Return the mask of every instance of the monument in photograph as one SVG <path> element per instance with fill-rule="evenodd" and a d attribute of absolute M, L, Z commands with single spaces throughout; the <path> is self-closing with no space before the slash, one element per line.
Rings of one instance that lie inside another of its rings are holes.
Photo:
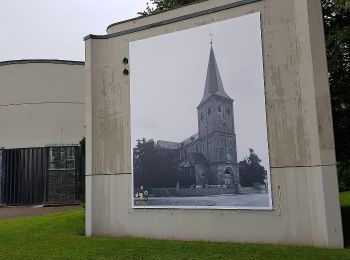
<path fill-rule="evenodd" d="M 320 0 L 207 0 L 153 15 L 116 23 L 109 26 L 106 35 L 89 35 L 85 37 L 86 51 L 86 236 L 126 236 L 165 239 L 301 245 L 335 248 L 343 247 L 342 227 L 338 191 L 332 119 Z M 213 45 L 209 44 L 213 34 Z"/>

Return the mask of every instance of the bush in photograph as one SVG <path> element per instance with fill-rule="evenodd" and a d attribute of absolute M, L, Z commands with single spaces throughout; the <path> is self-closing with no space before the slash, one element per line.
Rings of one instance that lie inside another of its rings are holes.
<path fill-rule="evenodd" d="M 239 162 L 239 166 L 240 182 L 241 186 L 246 187 L 252 187 L 257 183 L 261 184 L 265 184 L 265 180 L 267 176 L 267 172 L 264 167 L 259 163 L 261 163 L 261 159 L 255 154 L 253 149 L 250 148 L 250 154 L 244 160 Z"/>

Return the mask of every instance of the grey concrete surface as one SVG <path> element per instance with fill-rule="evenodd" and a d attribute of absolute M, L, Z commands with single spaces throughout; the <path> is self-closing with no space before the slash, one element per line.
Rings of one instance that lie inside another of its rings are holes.
<path fill-rule="evenodd" d="M 165 197 L 149 198 L 146 206 L 206 206 L 237 207 L 241 206 L 250 207 L 269 207 L 269 199 L 268 194 L 256 194 L 242 195 L 234 194 L 230 195 L 225 195 L 204 196 L 198 197 Z"/>
<path fill-rule="evenodd" d="M 7 149 L 16 148 L 41 147 L 58 144 L 78 144 L 85 133 L 84 123 L 85 108 L 84 67 L 84 63 L 80 62 L 41 60 L 24 60 L 20 61 L 9 61 L 0 63 L 0 146 Z"/>
<path fill-rule="evenodd" d="M 204 240 L 289 244 L 339 248 L 343 247 L 343 241 L 337 182 L 332 123 L 321 9 L 319 0 L 263 0 L 257 2 L 210 14 L 109 39 L 87 39 L 86 44 L 86 122 L 87 126 L 86 205 L 86 236 L 135 236 L 166 239 Z M 241 210 L 217 210 L 133 209 L 131 199 L 130 100 L 130 77 L 123 75 L 123 70 L 130 67 L 122 62 L 123 58 L 129 56 L 129 43 L 133 41 L 164 34 L 241 16 L 254 12 L 261 12 L 265 92 L 271 174 L 273 210 L 267 211 Z M 109 34 L 146 24 L 154 23 L 193 12 L 209 9 L 239 0 L 208 0 L 199 4 L 112 26 L 108 30 Z"/>

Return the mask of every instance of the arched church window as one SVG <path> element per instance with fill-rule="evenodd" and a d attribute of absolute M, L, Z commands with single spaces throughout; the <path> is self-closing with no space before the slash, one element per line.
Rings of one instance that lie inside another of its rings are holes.
<path fill-rule="evenodd" d="M 231 113 L 231 112 L 230 108 L 227 108 L 227 114 L 230 115 Z"/>
<path fill-rule="evenodd" d="M 204 115 L 203 117 L 203 113 L 201 113 L 200 115 L 200 119 L 202 122 Z"/>

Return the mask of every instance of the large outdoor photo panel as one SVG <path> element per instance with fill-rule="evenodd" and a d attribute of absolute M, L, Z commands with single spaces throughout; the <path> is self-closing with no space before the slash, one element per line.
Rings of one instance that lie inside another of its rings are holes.
<path fill-rule="evenodd" d="M 133 180 L 132 197 L 133 207 L 150 208 L 197 208 L 230 209 L 272 209 L 269 156 L 267 132 L 260 17 L 260 13 L 253 13 L 245 16 L 132 42 L 129 46 L 130 55 L 131 85 L 131 143 Z"/>

